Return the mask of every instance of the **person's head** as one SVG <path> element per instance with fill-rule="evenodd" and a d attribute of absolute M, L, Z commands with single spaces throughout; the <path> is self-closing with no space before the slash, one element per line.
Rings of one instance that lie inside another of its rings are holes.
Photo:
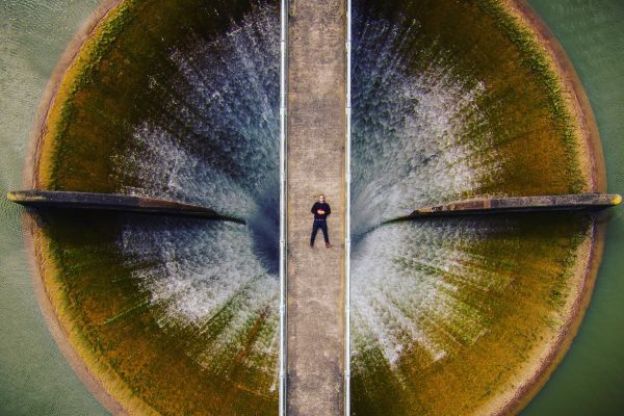
<path fill-rule="evenodd" d="M 325 201 L 325 197 L 322 193 L 320 196 L 319 194 L 319 202 L 324 203 Z"/>

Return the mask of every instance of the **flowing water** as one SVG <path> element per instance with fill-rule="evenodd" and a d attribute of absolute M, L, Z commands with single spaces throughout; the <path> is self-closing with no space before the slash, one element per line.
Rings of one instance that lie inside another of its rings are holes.
<path fill-rule="evenodd" d="M 161 100 L 155 111 L 180 109 L 167 117 L 147 117 L 123 131 L 134 143 L 124 151 L 112 152 L 106 180 L 118 184 L 117 191 L 178 198 L 209 204 L 246 219 L 249 226 L 170 219 L 161 221 L 133 216 L 114 216 L 98 224 L 89 215 L 54 220 L 66 246 L 113 253 L 117 279 L 104 289 L 95 277 L 82 283 L 103 293 L 131 285 L 140 295 L 99 312 L 111 335 L 133 333 L 125 318 L 149 311 L 156 319 L 152 330 L 179 337 L 176 347 L 206 371 L 220 374 L 233 370 L 229 346 L 236 345 L 248 321 L 259 315 L 266 324 L 250 348 L 249 360 L 262 363 L 257 381 L 271 390 L 275 367 L 263 358 L 275 355 L 276 259 L 275 225 L 258 220 L 275 214 L 277 152 L 277 49 L 269 45 L 277 39 L 277 15 L 263 10 L 239 19 L 226 36 L 212 43 L 194 43 L 187 49 L 168 48 L 162 59 L 176 75 L 169 86 L 154 76 L 145 87 Z M 354 65 L 370 77 L 354 80 L 354 113 L 375 107 L 371 119 L 354 117 L 354 159 L 374 169 L 354 169 L 354 224 L 357 234 L 353 252 L 354 275 L 370 275 L 370 284 L 353 283 L 355 370 L 363 363 L 374 364 L 373 380 L 385 379 L 400 392 L 414 380 L 488 336 L 491 301 L 512 302 L 506 290 L 518 280 L 517 269 L 531 269 L 524 277 L 548 275 L 552 270 L 534 266 L 542 245 L 557 242 L 558 251 L 549 250 L 554 261 L 565 257 L 574 241 L 569 236 L 579 231 L 559 216 L 547 216 L 548 226 L 541 230 L 529 218 L 501 218 L 491 223 L 473 219 L 377 227 L 380 218 L 390 219 L 441 194 L 446 200 L 480 191 L 497 192 L 482 185 L 497 174 L 505 179 L 515 162 L 494 153 L 481 153 L 459 139 L 468 124 L 482 146 L 493 148 L 492 119 L 479 110 L 491 97 L 478 75 L 451 63 L 449 49 L 422 46 L 427 70 L 416 72 L 408 70 L 419 57 L 390 56 L 390 50 L 411 47 L 400 40 L 420 29 L 411 21 L 394 26 L 389 16 L 376 16 L 374 30 L 359 38 L 367 46 Z M 48 333 L 35 300 L 22 239 L 19 209 L 0 198 L 0 332 L 0 413 L 10 415 L 50 414 L 64 415 L 107 414 L 72 373 Z M 20 187 L 28 134 L 44 86 L 61 51 L 97 2 L 49 0 L 9 1 L 0 4 L 0 129 L 2 192 Z M 556 374 L 524 414 L 621 414 L 620 386 L 624 383 L 621 294 L 624 225 L 621 208 L 612 212 L 605 254 L 592 306 L 575 344 Z M 624 193 L 620 131 L 624 130 L 624 31 L 624 7 L 620 1 L 532 0 L 569 53 L 591 98 L 601 131 L 611 192 Z M 208 153 L 197 154 L 196 142 L 205 131 L 207 119 L 220 143 Z M 75 225 L 93 228 L 93 239 L 65 233 Z M 208 73 L 195 70 L 212 53 L 219 56 Z M 555 272 L 551 284 L 530 286 L 552 295 L 557 288 Z M 209 318 L 229 298 L 223 320 Z M 172 139 L 171 129 L 184 130 L 184 145 Z M 543 184 L 528 179 L 522 186 L 537 192 Z M 392 147 L 379 146 L 389 130 L 394 140 Z M 102 264 L 84 260 L 80 267 L 103 268 Z M 405 402 L 399 393 L 395 407 L 399 415 Z M 227 149 L 231 133 L 241 146 Z M 422 156 L 417 160 L 404 157 L 408 150 Z M 497 258 L 488 260 L 482 256 L 494 250 Z M 362 18 L 353 32 L 363 34 Z M 508 189 L 499 193 L 515 193 L 511 178 Z M 509 138 L 527 133 L 510 130 Z M 245 110 L 222 112 L 223 106 Z M 420 109 L 416 115 L 406 115 L 412 107 Z M 397 367 L 403 366 L 404 374 L 396 378 Z M 206 118 L 195 117 L 198 106 Z M 212 340 L 210 331 L 223 335 Z M 390 157 L 399 162 L 389 167 Z M 229 266 L 235 258 L 237 271 Z M 444 142 L 428 139 L 443 136 Z"/>
<path fill-rule="evenodd" d="M 534 416 L 547 414 L 592 415 L 620 415 L 624 408 L 624 399 L 621 394 L 621 387 L 624 383 L 624 309 L 619 294 L 624 292 L 624 260 L 620 253 L 624 250 L 624 210 L 620 207 L 612 211 L 605 244 L 605 250 L 591 306 L 571 349 L 551 380 L 523 414 Z M 619 0 L 584 1 L 580 0 L 559 1 L 543 0 L 531 0 L 530 4 L 535 8 L 558 38 L 570 57 L 584 85 L 592 105 L 601 135 L 607 171 L 608 187 L 609 192 L 624 193 L 624 152 L 622 138 L 624 127 L 624 4 Z"/>
<path fill-rule="evenodd" d="M 443 219 L 385 223 L 420 207 L 472 196 L 565 193 L 577 192 L 583 179 L 574 151 L 559 153 L 567 147 L 566 120 L 551 103 L 558 98 L 548 90 L 548 75 L 541 74 L 527 52 L 519 52 L 514 41 L 519 35 L 508 30 L 504 17 L 485 2 L 421 1 L 392 1 L 383 3 L 356 0 L 353 4 L 352 141 L 352 257 L 351 262 L 352 410 L 353 415 L 480 414 L 500 395 L 507 394 L 533 371 L 526 368 L 544 359 L 546 348 L 565 323 L 566 312 L 578 294 L 575 268 L 585 264 L 582 246 L 588 243 L 595 220 L 577 215 L 512 215 L 460 220 Z"/>
<path fill-rule="evenodd" d="M 278 103 L 279 89 L 278 23 L 274 7 L 264 7 L 253 11 L 221 37 L 208 43 L 199 38 L 188 50 L 171 50 L 169 58 L 179 70 L 164 83 L 154 78 L 149 87 L 167 99 L 162 104 L 163 117 L 137 125 L 133 135 L 132 150 L 111 156 L 114 160 L 114 181 L 122 185 L 122 192 L 183 201 L 211 207 L 218 212 L 245 219 L 249 225 L 220 223 L 210 224 L 164 222 L 157 226 L 131 218 L 124 226 L 118 244 L 141 289 L 149 293 L 151 306 L 163 313 L 157 320 L 164 329 L 197 328 L 206 339 L 193 342 L 202 345 L 189 352 L 204 367 L 226 366 L 213 358 L 222 356 L 237 343 L 244 343 L 251 323 L 260 315 L 267 323 L 264 332 L 245 353 L 249 361 L 269 374 L 277 384 L 275 358 L 278 353 L 278 282 L 279 188 L 278 180 L 279 144 Z M 208 329 L 218 315 L 233 303 L 233 315 L 225 328 L 215 334 Z M 174 117 L 182 127 L 168 125 Z M 266 364 L 266 356 L 273 357 Z"/>
<path fill-rule="evenodd" d="M 20 215 L 22 211 L 2 197 L 0 201 L 0 330 L 0 413 L 7 415 L 28 415 L 39 414 L 62 415 L 103 415 L 107 413 L 77 378 L 58 350 L 48 331 L 39 310 L 32 286 L 29 266 L 22 235 Z M 33 1 L 10 0 L 0 4 L 0 127 L 0 192 L 4 193 L 11 189 L 21 188 L 23 167 L 28 145 L 28 137 L 43 89 L 61 53 L 80 25 L 97 5 L 97 1 L 77 1 L 67 0 Z"/>
<path fill-rule="evenodd" d="M 100 40 L 80 55 L 94 62 L 71 69 L 77 74 L 69 93 L 54 103 L 72 120 L 51 131 L 42 158 L 50 170 L 36 168 L 38 183 L 45 188 L 94 191 L 102 190 L 176 200 L 208 206 L 223 214 L 243 219 L 245 223 L 147 217 L 132 215 L 48 212 L 37 218 L 41 225 L 41 255 L 61 273 L 45 271 L 44 282 L 63 324 L 76 335 L 71 341 L 117 399 L 128 405 L 136 396 L 142 402 L 131 406 L 148 406 L 167 415 L 203 411 L 213 414 L 273 414 L 277 412 L 279 300 L 278 262 L 279 208 L 278 164 L 279 160 L 279 11 L 276 2 L 228 2 L 208 8 L 203 2 L 166 2 L 153 3 L 132 2 L 108 15 Z M 194 17 L 180 26 L 181 17 L 189 15 Z"/>

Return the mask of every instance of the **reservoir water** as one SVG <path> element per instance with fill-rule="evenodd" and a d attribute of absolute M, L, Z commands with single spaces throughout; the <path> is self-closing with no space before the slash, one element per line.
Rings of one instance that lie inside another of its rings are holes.
<path fill-rule="evenodd" d="M 35 297 L 22 235 L 20 210 L 3 197 L 0 201 L 0 317 L 0 331 L 3 335 L 0 342 L 0 413 L 8 415 L 48 414 L 53 415 L 104 415 L 108 414 L 78 379 L 62 356 L 47 329 Z M 64 0 L 38 1 L 11 0 L 2 2 L 0 9 L 0 110 L 0 191 L 3 195 L 10 189 L 22 186 L 22 175 L 29 134 L 43 90 L 62 52 L 81 24 L 99 3 L 95 0 L 81 1 Z"/>

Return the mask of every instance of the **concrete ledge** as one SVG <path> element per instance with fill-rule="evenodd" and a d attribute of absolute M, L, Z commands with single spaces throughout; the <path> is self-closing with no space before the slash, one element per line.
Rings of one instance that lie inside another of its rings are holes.
<path fill-rule="evenodd" d="M 221 215 L 210 208 L 166 200 L 118 194 L 81 192 L 34 190 L 22 190 L 7 193 L 7 200 L 24 206 L 38 208 L 77 209 L 99 210 L 129 212 L 165 215 L 198 217 L 208 219 L 216 219 L 244 223 L 246 222 L 240 219 Z"/>
<path fill-rule="evenodd" d="M 404 219 L 408 219 L 422 217 L 479 214 L 485 214 L 509 212 L 527 212 L 602 209 L 618 205 L 623 200 L 619 194 L 609 194 L 591 193 L 589 194 L 549 195 L 541 196 L 517 197 L 483 198 L 452 202 L 447 204 L 418 208 Z"/>

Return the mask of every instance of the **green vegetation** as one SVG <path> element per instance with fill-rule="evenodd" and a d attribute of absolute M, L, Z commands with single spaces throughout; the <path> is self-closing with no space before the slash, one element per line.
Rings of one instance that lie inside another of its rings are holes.
<path fill-rule="evenodd" d="M 36 172 L 42 188 L 61 190 L 108 192 L 117 190 L 120 185 L 113 180 L 111 156 L 126 153 L 137 144 L 127 139 L 141 123 L 148 122 L 167 128 L 185 129 L 184 125 L 169 114 L 163 114 L 162 102 L 171 91 L 150 88 L 150 83 L 168 86 L 171 75 L 178 70 L 168 56 L 173 49 L 181 51 L 195 46 L 199 39 L 209 40 L 222 32 L 251 9 L 252 4 L 246 0 L 207 2 L 198 0 L 127 0 L 122 2 L 101 22 L 82 46 L 76 58 L 63 77 L 53 105 L 49 112 L 42 141 L 41 160 Z"/>
<path fill-rule="evenodd" d="M 505 1 L 501 0 L 479 0 L 479 6 L 492 16 L 497 23 L 497 27 L 506 34 L 521 54 L 523 66 L 530 69 L 537 83 L 542 85 L 546 93 L 549 109 L 557 123 L 558 131 L 561 136 L 562 147 L 564 152 L 564 158 L 567 163 L 564 172 L 569 179 L 568 193 L 588 192 L 587 179 L 581 171 L 579 164 L 579 146 L 580 142 L 578 120 L 573 119 L 571 112 L 570 104 L 564 96 L 562 84 L 563 80 L 559 76 L 554 68 L 553 58 L 547 54 L 543 47 L 536 42 L 535 35 L 520 21 L 506 10 Z"/>
<path fill-rule="evenodd" d="M 130 410 L 140 414 L 185 415 L 255 415 L 274 414 L 277 408 L 277 392 L 270 389 L 275 379 L 245 364 L 245 352 L 253 343 L 266 317 L 258 316 L 247 325 L 234 349 L 219 356 L 210 357 L 215 363 L 206 367 L 198 363 L 198 355 L 218 341 L 220 332 L 233 316 L 227 309 L 237 305 L 229 305 L 215 317 L 202 336 L 191 330 L 164 331 L 157 321 L 162 312 L 158 311 L 159 306 L 149 303 L 150 294 L 143 289 L 132 275 L 133 268 L 148 266 L 144 263 L 128 266 L 118 251 L 116 242 L 121 231 L 120 226 L 128 219 L 121 214 L 82 213 L 54 213 L 41 218 L 41 227 L 36 236 L 36 244 L 40 258 L 47 260 L 40 265 L 45 286 L 59 319 L 68 332 L 70 341 L 90 369 L 117 401 Z M 277 365 L 277 357 L 270 357 L 269 367 Z M 256 363 L 264 367 L 268 363 Z"/>

